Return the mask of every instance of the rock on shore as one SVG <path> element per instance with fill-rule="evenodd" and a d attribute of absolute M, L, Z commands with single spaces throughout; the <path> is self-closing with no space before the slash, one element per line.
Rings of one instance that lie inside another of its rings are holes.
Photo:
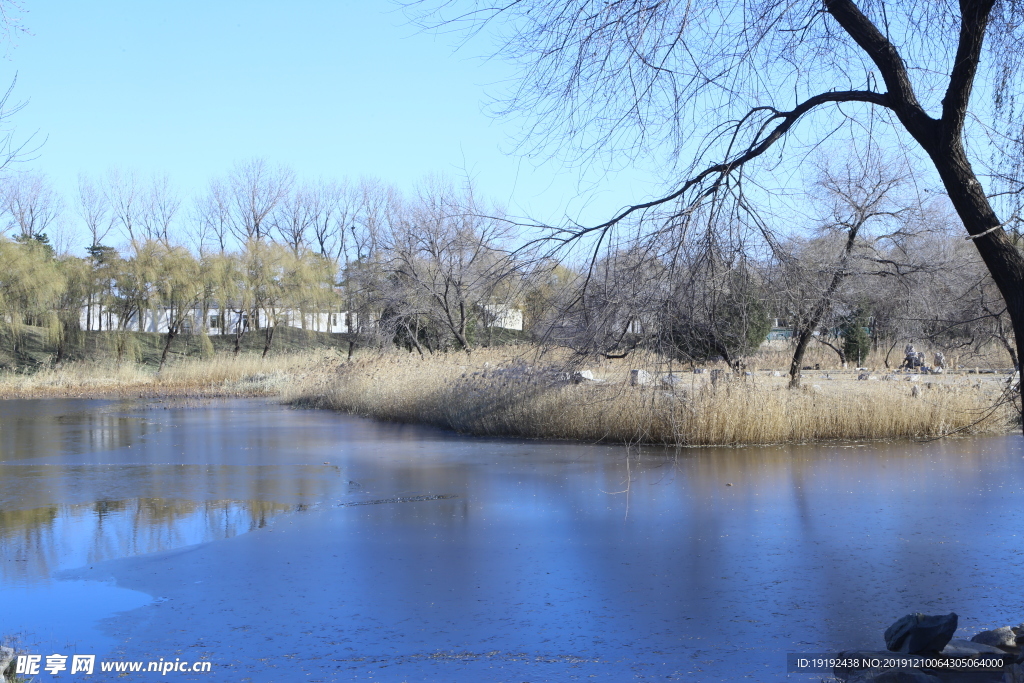
<path fill-rule="evenodd" d="M 833 672 L 836 679 L 845 683 L 1024 683 L 1024 658 L 1021 654 L 1021 647 L 1024 643 L 1024 625 L 1014 627 L 1006 626 L 976 634 L 969 640 L 951 638 L 957 628 L 958 616 L 954 613 L 947 615 L 926 615 L 918 613 L 904 616 L 892 624 L 884 633 L 887 650 L 870 652 L 852 651 L 839 653 L 840 658 L 866 660 L 892 660 L 895 653 L 920 665 L 885 668 L 835 668 Z M 998 667 L 980 667 L 981 660 L 996 660 Z M 980 663 L 975 666 L 965 659 Z"/>

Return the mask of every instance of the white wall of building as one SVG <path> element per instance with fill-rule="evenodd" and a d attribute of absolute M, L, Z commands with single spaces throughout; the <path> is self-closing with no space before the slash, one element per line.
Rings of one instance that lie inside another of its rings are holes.
<path fill-rule="evenodd" d="M 278 325 L 332 333 L 347 333 L 354 330 L 356 325 L 356 313 L 342 311 L 327 313 L 308 313 L 304 316 L 298 311 L 286 309 L 274 309 Z M 183 325 L 183 332 L 205 329 L 207 335 L 234 334 L 239 324 L 254 327 L 245 313 L 240 315 L 237 311 L 227 310 L 222 318 L 220 309 L 212 308 L 205 313 L 200 309 L 191 310 Z M 80 314 L 80 328 L 104 331 L 122 329 L 120 317 L 112 310 L 97 303 L 82 307 Z M 168 333 L 168 309 L 162 309 L 145 310 L 140 319 L 136 315 L 123 326 L 128 331 Z M 259 316 L 258 327 L 265 327 L 268 318 L 267 309 L 262 309 Z"/>
<path fill-rule="evenodd" d="M 523 312 L 517 308 L 511 306 L 500 304 L 486 304 L 483 306 L 485 313 L 485 322 L 487 326 L 513 330 L 523 330 Z"/>

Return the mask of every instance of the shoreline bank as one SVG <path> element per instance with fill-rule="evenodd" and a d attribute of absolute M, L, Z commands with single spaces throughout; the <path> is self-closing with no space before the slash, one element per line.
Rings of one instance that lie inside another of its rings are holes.
<path fill-rule="evenodd" d="M 713 369 L 699 374 L 667 363 L 637 371 L 638 360 L 572 366 L 559 359 L 530 358 L 510 348 L 485 352 L 441 354 L 424 358 L 395 354 L 367 354 L 349 362 L 332 352 L 309 352 L 262 359 L 252 354 L 179 362 L 158 373 L 139 366 L 79 363 L 29 374 L 0 374 L 0 398 L 201 398 L 272 397 L 294 406 L 333 410 L 386 421 L 425 424 L 473 435 L 670 446 L 708 446 L 935 438 L 955 433 L 969 435 L 1009 433 L 1019 426 L 1014 407 L 1005 401 L 1007 380 L 999 374 L 873 375 L 877 381 L 860 381 L 857 372 L 832 370 L 807 373 L 803 388 L 792 391 L 778 371 L 758 370 L 732 375 Z"/>
<path fill-rule="evenodd" d="M 325 365 L 336 361 L 337 355 L 329 352 L 316 351 L 284 355 L 263 359 L 254 354 L 220 356 L 209 359 L 188 359 L 168 366 L 158 373 L 155 368 L 131 363 L 75 362 L 30 373 L 16 372 L 0 373 L 0 399 L 29 398 L 203 398 L 266 397 L 283 395 L 289 388 L 307 381 L 310 375 Z"/>
<path fill-rule="evenodd" d="M 973 375 L 884 375 L 876 381 L 860 381 L 856 372 L 814 372 L 799 390 L 788 389 L 788 380 L 777 371 L 757 370 L 729 378 L 723 371 L 698 373 L 680 368 L 646 366 L 654 382 L 637 382 L 636 371 L 643 359 L 624 364 L 607 362 L 567 371 L 565 362 L 526 360 L 522 355 L 495 352 L 485 355 L 439 354 L 425 359 L 388 355 L 340 364 L 333 374 L 299 388 L 287 400 L 294 405 L 332 409 L 387 421 L 426 424 L 474 435 L 671 446 L 767 445 L 784 443 L 932 438 L 958 433 L 974 435 L 1009 433 L 1018 425 L 1016 411 L 1008 401 L 997 405 L 1005 393 L 1006 379 L 994 374 L 981 379 Z"/>

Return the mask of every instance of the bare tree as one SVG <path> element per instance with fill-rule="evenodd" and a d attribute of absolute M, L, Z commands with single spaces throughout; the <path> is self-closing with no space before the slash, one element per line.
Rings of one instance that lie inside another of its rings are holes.
<path fill-rule="evenodd" d="M 355 237 L 356 224 L 359 220 L 360 196 L 358 189 L 346 181 L 336 182 L 321 179 L 310 191 L 310 210 L 311 224 L 315 246 L 321 255 L 342 263 L 348 260 L 350 247 Z"/>
<path fill-rule="evenodd" d="M 471 353 L 473 346 L 469 332 L 470 326 L 481 323 L 481 312 L 488 303 L 491 293 L 504 276 L 506 260 L 500 244 L 507 236 L 507 223 L 483 216 L 493 216 L 498 212 L 481 210 L 470 191 L 458 195 L 450 186 L 434 182 L 424 188 L 415 201 L 396 218 L 392 219 L 385 249 L 389 256 L 387 268 L 400 289 L 419 296 L 406 295 L 405 299 L 414 312 L 428 315 L 434 324 L 449 333 L 461 349 Z"/>
<path fill-rule="evenodd" d="M 257 158 L 246 162 L 237 164 L 229 175 L 226 187 L 232 218 L 232 229 L 237 239 L 243 243 L 249 240 L 263 240 L 268 238 L 273 227 L 272 213 L 286 199 L 294 184 L 294 174 L 288 167 L 271 165 L 266 159 Z"/>
<path fill-rule="evenodd" d="M 142 193 L 139 211 L 137 215 L 143 238 L 147 240 L 157 241 L 170 248 L 172 242 L 172 227 L 181 205 L 181 198 L 171 184 L 170 178 L 165 174 L 154 174 L 148 186 Z"/>
<path fill-rule="evenodd" d="M 93 179 L 84 174 L 79 174 L 78 181 L 78 200 L 76 208 L 79 216 L 85 225 L 90 237 L 90 246 L 99 246 L 110 232 L 113 227 L 109 204 L 103 193 L 97 186 Z"/>
<path fill-rule="evenodd" d="M 388 242 L 389 226 L 399 218 L 396 206 L 400 203 L 393 188 L 373 179 L 363 179 L 352 193 L 355 209 L 352 221 L 336 222 L 337 228 L 345 231 L 347 238 L 341 243 L 344 247 L 339 260 L 343 269 L 343 286 L 346 309 L 353 314 L 356 331 L 361 335 L 381 333 L 379 327 L 368 323 L 380 320 L 387 306 L 384 295 L 388 287 L 388 255 L 385 248 Z M 350 340 L 350 357 L 355 347 L 355 340 Z"/>
<path fill-rule="evenodd" d="M 755 198 L 745 191 L 747 177 L 777 167 L 779 155 L 766 155 L 788 139 L 791 154 L 802 139 L 816 145 L 840 127 L 853 136 L 885 136 L 893 144 L 910 143 L 926 156 L 1004 298 L 1019 347 L 1024 340 L 1024 257 L 1005 228 L 1015 220 L 1011 198 L 1022 198 L 1021 138 L 1014 114 L 1024 75 L 1018 64 L 1024 54 L 1024 29 L 1015 3 L 992 0 L 966 0 L 956 3 L 825 0 L 821 3 L 780 3 L 768 0 L 691 3 L 681 1 L 520 0 L 508 3 L 442 2 L 440 21 L 430 5 L 428 23 L 465 21 L 477 28 L 504 16 L 503 50 L 522 65 L 522 84 L 506 103 L 506 109 L 539 117 L 532 140 L 564 145 L 574 139 L 580 152 L 638 155 L 667 144 L 678 170 L 665 195 L 628 207 L 603 224 L 582 228 L 570 226 L 560 234 L 565 240 L 604 234 L 627 219 L 662 208 L 679 217 L 704 203 L 733 199 L 746 210 L 752 210 Z M 972 97 L 978 76 L 989 80 L 991 97 Z M 458 13 L 454 18 L 442 16 L 450 8 Z M 986 168 L 988 153 L 998 160 Z"/>
<path fill-rule="evenodd" d="M 144 192 L 137 173 L 133 170 L 127 171 L 117 168 L 110 168 L 107 173 L 104 182 L 103 196 L 111 211 L 113 221 L 119 228 L 123 237 L 127 242 L 133 243 L 143 238 L 140 228 L 140 216 L 144 209 L 145 201 Z"/>
<path fill-rule="evenodd" d="M 577 277 L 565 268 L 542 262 L 541 273 L 531 273 L 531 280 L 539 280 L 551 289 L 547 306 L 555 305 L 545 313 L 530 310 L 534 332 L 546 342 L 566 346 L 581 354 L 619 355 L 635 347 L 641 335 L 656 338 L 664 322 L 663 305 L 669 294 L 672 264 L 659 258 L 660 254 L 649 245 L 625 245 L 591 265 L 587 277 Z M 531 286 L 525 299 L 534 307 L 537 302 L 537 289 Z"/>
<path fill-rule="evenodd" d="M 314 222 L 314 210 L 321 208 L 317 204 L 313 189 L 307 186 L 298 186 L 282 198 L 271 218 L 274 227 L 285 244 L 290 247 L 296 257 L 305 248 L 309 241 L 309 234 Z"/>
<path fill-rule="evenodd" d="M 195 228 L 195 238 L 198 250 L 202 253 L 208 243 L 212 243 L 221 255 L 226 252 L 231 236 L 232 215 L 230 202 L 227 190 L 219 180 L 212 180 L 207 192 L 195 199 L 192 211 L 193 221 Z"/>
<path fill-rule="evenodd" d="M 358 195 L 358 218 L 349 228 L 352 234 L 352 254 L 346 253 L 348 259 L 365 259 L 380 252 L 382 240 L 388 225 L 394 214 L 393 207 L 398 204 L 396 190 L 375 179 L 364 178 L 359 184 Z"/>
<path fill-rule="evenodd" d="M 893 342 L 921 341 L 955 353 L 965 364 L 971 356 L 987 355 L 993 344 L 1006 352 L 1012 364 L 1016 365 L 1018 361 L 1010 323 L 1004 302 L 974 247 L 953 234 L 955 228 L 942 225 L 940 216 L 931 223 L 933 231 L 910 240 L 907 248 L 930 267 L 913 274 L 909 281 L 909 291 L 894 291 L 900 283 L 890 281 L 888 289 L 875 293 L 872 299 L 874 309 L 887 313 L 882 321 L 891 338 L 897 329 L 903 336 Z"/>
<path fill-rule="evenodd" d="M 905 167 L 883 161 L 870 148 L 861 154 L 854 150 L 840 163 L 821 163 L 818 184 L 818 201 L 828 208 L 820 223 L 820 237 L 815 246 L 832 254 L 811 259 L 815 272 L 809 273 L 807 268 L 798 268 L 800 285 L 808 285 L 801 299 L 792 310 L 796 344 L 790 368 L 790 387 L 799 387 L 804 355 L 809 344 L 833 310 L 841 287 L 847 278 L 865 269 L 862 262 L 891 261 L 879 258 L 873 243 L 876 239 L 890 238 L 903 232 L 907 217 L 912 211 L 897 193 L 907 180 L 908 172 Z M 796 260 L 791 254 L 786 259 Z"/>
<path fill-rule="evenodd" d="M 20 141 L 16 138 L 11 119 L 26 106 L 26 103 L 13 103 L 10 99 L 17 81 L 16 76 L 7 89 L 0 97 L 0 170 L 9 168 L 12 164 L 32 159 L 34 154 L 39 151 L 43 143 L 36 143 L 34 134 Z M 12 25 L 18 30 L 25 30 L 16 26 L 17 19 L 12 19 L 8 12 L 13 7 L 20 9 L 16 4 L 7 0 L 0 3 L 0 30 L 6 31 L 9 36 Z"/>
<path fill-rule="evenodd" d="M 46 231 L 59 217 L 63 210 L 63 201 L 54 189 L 46 175 L 36 171 L 23 171 L 12 175 L 6 179 L 0 192 L 2 207 L 7 219 L 7 230 L 13 230 L 16 235 L 24 239 L 42 239 L 45 235 Z"/>

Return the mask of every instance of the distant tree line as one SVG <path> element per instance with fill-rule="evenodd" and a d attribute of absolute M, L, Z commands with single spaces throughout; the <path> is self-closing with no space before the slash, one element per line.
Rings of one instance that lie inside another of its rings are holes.
<path fill-rule="evenodd" d="M 1017 359 L 1005 306 L 972 245 L 956 237 L 950 212 L 937 202 L 920 202 L 908 188 L 909 171 L 867 155 L 822 166 L 808 199 L 818 210 L 805 224 L 759 229 L 734 216 L 692 214 L 657 226 L 638 225 L 634 235 L 575 260 L 540 240 L 530 249 L 500 208 L 478 198 L 472 189 L 433 178 L 407 193 L 375 180 L 298 182 L 291 171 L 259 159 L 240 164 L 189 203 L 161 176 L 143 180 L 138 175 L 115 170 L 98 179 L 82 177 L 74 202 L 66 202 L 40 172 L 11 173 L 0 185 L 5 230 L 0 239 L 0 316 L 5 345 L 17 356 L 26 326 L 44 327 L 60 362 L 87 331 L 104 330 L 127 345 L 131 323 L 158 309 L 165 320 L 163 359 L 178 335 L 206 335 L 214 310 L 218 333 L 233 335 L 236 353 L 245 334 L 262 334 L 265 355 L 280 323 L 321 330 L 322 316 L 348 314 L 352 344 L 397 345 L 422 355 L 452 349 L 467 351 L 506 338 L 569 346 L 582 354 L 624 355 L 643 347 L 692 364 L 717 359 L 740 365 L 765 339 L 774 326 L 784 326 L 793 345 L 792 382 L 798 386 L 804 352 L 815 344 L 829 347 L 841 362 L 860 364 L 871 347 L 890 353 L 906 341 L 927 341 L 943 348 L 979 350 L 995 342 Z M 87 237 L 83 254 L 70 254 L 71 230 Z M 522 332 L 501 331 L 509 315 L 522 320 Z M 716 230 L 693 230 L 696 221 L 718 221 Z"/>

